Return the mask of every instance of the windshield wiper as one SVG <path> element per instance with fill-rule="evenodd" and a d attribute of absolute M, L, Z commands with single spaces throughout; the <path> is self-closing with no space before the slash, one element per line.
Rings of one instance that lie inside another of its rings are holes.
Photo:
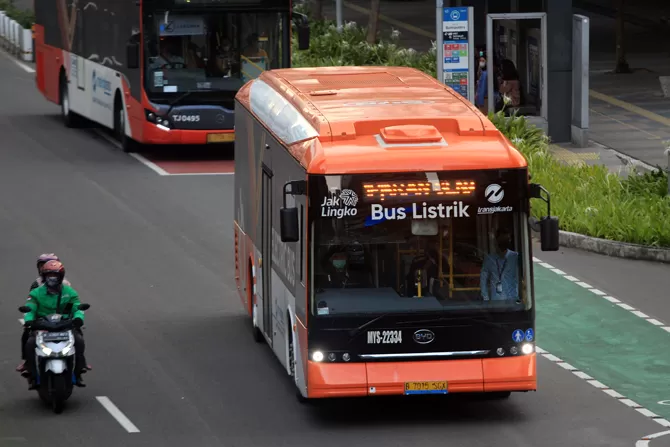
<path fill-rule="evenodd" d="M 198 92 L 213 91 L 216 89 L 200 89 L 196 90 L 190 90 L 184 93 L 169 103 L 169 107 L 166 113 L 166 116 L 169 116 L 169 114 L 173 108 L 173 107 L 186 98 L 192 94 Z"/>
<path fill-rule="evenodd" d="M 469 321 L 477 323 L 480 323 L 498 328 L 504 329 L 505 328 L 503 324 L 491 321 L 492 320 L 483 319 L 475 317 L 465 316 L 467 317 L 441 317 L 430 319 L 420 320 L 400 321 L 395 323 L 396 325 L 407 324 L 432 323 L 440 322 L 461 321 Z"/>
<path fill-rule="evenodd" d="M 354 338 L 356 336 L 366 328 L 389 315 L 388 312 L 387 314 L 383 314 L 376 317 L 370 320 L 356 328 L 351 330 L 349 333 L 350 338 Z"/>

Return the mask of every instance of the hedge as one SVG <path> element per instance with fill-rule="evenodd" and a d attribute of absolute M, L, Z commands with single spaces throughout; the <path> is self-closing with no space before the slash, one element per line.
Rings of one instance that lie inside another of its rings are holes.
<path fill-rule="evenodd" d="M 552 194 L 552 213 L 560 218 L 560 229 L 606 239 L 659 247 L 670 247 L 670 198 L 667 194 L 668 177 L 664 169 L 642 175 L 634 173 L 626 179 L 610 172 L 605 166 L 569 165 L 558 161 L 549 151 L 549 140 L 542 130 L 531 124 L 522 116 L 507 117 L 501 112 L 489 114 L 489 118 L 500 131 L 507 136 L 528 161 L 529 169 L 534 181 L 543 184 Z M 293 67 L 322 66 L 367 65 L 411 66 L 435 77 L 436 44 L 426 53 L 400 47 L 397 31 L 371 45 L 366 42 L 367 30 L 351 22 L 345 24 L 339 33 L 333 21 L 311 21 L 311 34 L 310 49 L 303 51 L 293 50 Z M 539 203 L 532 209 L 536 217 L 547 209 L 544 205 Z M 294 47 L 297 48 L 297 41 L 294 35 Z"/>
<path fill-rule="evenodd" d="M 0 0 L 0 11 L 5 11 L 8 17 L 12 19 L 17 21 L 24 29 L 30 29 L 35 21 L 35 17 L 33 11 L 29 9 L 22 10 L 15 7 L 12 0 Z"/>

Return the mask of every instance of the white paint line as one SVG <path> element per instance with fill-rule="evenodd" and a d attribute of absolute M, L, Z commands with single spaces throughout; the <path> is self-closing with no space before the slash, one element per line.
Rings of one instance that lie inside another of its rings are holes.
<path fill-rule="evenodd" d="M 670 422 L 662 418 L 651 411 L 641 406 L 635 402 L 627 398 L 615 390 L 611 389 L 606 385 L 583 372 L 575 369 L 570 371 L 576 376 L 585 380 L 591 385 L 599 389 L 605 393 L 631 408 L 635 409 L 638 413 L 664 426 L 670 426 Z M 542 356 L 565 369 L 572 370 L 573 366 L 565 362 L 558 357 L 537 346 L 536 347 L 536 352 L 543 353 Z M 669 431 L 647 436 L 636 442 L 636 446 L 648 446 L 648 440 L 654 437 L 659 437 L 669 433 Z"/>
<path fill-rule="evenodd" d="M 538 257 L 533 257 L 533 262 L 539 263 L 540 261 L 541 263 L 540 259 L 536 258 Z"/>
<path fill-rule="evenodd" d="M 549 269 L 557 274 L 565 276 L 566 274 L 567 273 L 561 270 L 556 268 Z"/>
<path fill-rule="evenodd" d="M 621 302 L 617 299 L 611 296 L 604 296 L 603 298 L 611 302 L 616 304 Z"/>
<path fill-rule="evenodd" d="M 593 377 L 581 371 L 573 371 L 573 375 L 574 374 L 578 377 L 585 380 L 593 380 Z"/>
<path fill-rule="evenodd" d="M 557 357 L 551 354 L 547 353 L 542 355 L 544 356 L 544 357 L 553 362 L 559 362 L 562 360 Z"/>
<path fill-rule="evenodd" d="M 569 280 L 574 282 L 578 282 L 579 280 L 579 279 L 573 276 L 567 275 L 564 277 Z"/>
<path fill-rule="evenodd" d="M 658 320 L 651 318 L 647 320 L 650 323 L 656 326 L 662 326 L 665 324 Z"/>
<path fill-rule="evenodd" d="M 579 281 L 575 283 L 577 284 L 584 288 L 588 289 L 592 289 L 592 286 L 590 284 L 583 282 Z"/>
<path fill-rule="evenodd" d="M 635 310 L 635 308 L 625 303 L 619 302 L 621 303 L 617 303 L 617 307 L 618 306 L 626 310 L 632 311 L 630 310 Z"/>
<path fill-rule="evenodd" d="M 606 293 L 598 289 L 593 288 L 589 290 L 591 291 L 591 292 L 599 296 L 603 296 L 607 295 Z"/>
<path fill-rule="evenodd" d="M 636 441 L 635 447 L 646 447 L 650 445 L 650 441 L 657 438 L 670 434 L 670 430 L 666 431 L 665 431 L 645 436 L 640 440 Z"/>
<path fill-rule="evenodd" d="M 94 132 L 110 144 L 114 146 L 119 149 L 122 149 L 122 146 L 120 142 L 113 138 L 104 131 L 104 130 L 95 128 L 97 129 L 93 129 Z"/>
<path fill-rule="evenodd" d="M 662 329 L 668 332 L 670 332 L 670 327 L 666 326 L 665 326 L 663 327 L 662 328 Z"/>
<path fill-rule="evenodd" d="M 619 399 L 624 398 L 624 396 L 616 391 L 612 389 L 607 389 L 602 391 L 614 398 Z"/>
<path fill-rule="evenodd" d="M 600 389 L 604 389 L 608 388 L 607 386 L 597 380 L 588 380 L 587 382 L 593 386 Z"/>
<path fill-rule="evenodd" d="M 20 324 L 20 325 L 24 325 L 25 323 L 24 319 L 23 318 L 19 318 L 18 320 Z"/>
<path fill-rule="evenodd" d="M 136 159 L 138 161 L 152 170 L 162 176 L 167 176 L 171 174 L 164 170 L 157 165 L 141 155 L 137 153 L 130 153 L 129 155 Z"/>
<path fill-rule="evenodd" d="M 0 48 L 0 53 L 4 55 L 5 57 L 13 62 L 19 67 L 25 71 L 29 73 L 35 73 L 36 70 L 29 66 L 21 62 L 11 55 L 4 50 Z"/>
<path fill-rule="evenodd" d="M 640 407 L 642 406 L 635 402 L 630 399 L 626 398 L 622 399 L 619 399 L 620 402 L 632 408 L 642 408 Z"/>
<path fill-rule="evenodd" d="M 213 172 L 209 172 L 211 173 L 178 173 L 174 174 L 168 173 L 165 175 L 172 176 L 210 176 L 229 175 L 234 175 L 234 173 L 232 172 L 219 173 Z"/>
<path fill-rule="evenodd" d="M 96 399 L 125 430 L 130 433 L 139 433 L 140 431 L 116 406 L 108 397 L 104 396 L 96 396 Z"/>
<path fill-rule="evenodd" d="M 636 310 L 631 312 L 633 313 L 633 314 L 641 318 L 646 319 L 650 318 L 649 316 L 640 311 Z"/>
<path fill-rule="evenodd" d="M 540 265 L 541 265 L 546 268 L 548 269 L 552 269 L 555 268 L 551 265 L 547 263 L 540 261 L 539 260 Z"/>
<path fill-rule="evenodd" d="M 654 418 L 659 418 L 660 416 L 645 408 L 638 408 L 635 410 L 647 417 Z"/>
<path fill-rule="evenodd" d="M 566 362 L 558 362 L 557 364 L 563 368 L 570 371 L 574 371 L 578 369 L 577 368 L 570 364 Z"/>

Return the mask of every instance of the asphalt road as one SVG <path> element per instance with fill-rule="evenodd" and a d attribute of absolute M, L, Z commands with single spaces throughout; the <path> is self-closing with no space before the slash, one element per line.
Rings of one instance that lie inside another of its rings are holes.
<path fill-rule="evenodd" d="M 206 446 L 272 447 L 411 446 L 585 446 L 630 447 L 644 435 L 660 432 L 663 428 L 544 358 L 539 358 L 539 392 L 514 395 L 508 401 L 490 402 L 454 397 L 445 400 L 401 399 L 342 400 L 312 407 L 295 401 L 293 385 L 267 347 L 254 343 L 233 283 L 232 210 L 232 176 L 161 177 L 89 131 L 65 129 L 58 119 L 58 108 L 41 98 L 30 75 L 0 53 L 0 277 L 4 290 L 0 305 L 0 445 L 72 446 Z M 43 251 L 54 251 L 64 259 L 69 277 L 85 302 L 93 304 L 86 321 L 87 358 L 95 369 L 86 376 L 88 388 L 76 390 L 62 416 L 43 407 L 14 370 L 19 358 L 20 329 L 16 307 L 21 304 L 35 275 L 34 257 Z M 129 434 L 95 398 L 105 395 L 140 431 Z M 626 274 L 638 278 L 647 267 L 630 262 Z M 595 268 L 593 274 L 606 278 L 621 276 L 621 272 Z M 568 255 L 558 254 L 555 261 L 574 262 Z M 645 295 L 648 285 L 638 284 L 639 295 Z"/>

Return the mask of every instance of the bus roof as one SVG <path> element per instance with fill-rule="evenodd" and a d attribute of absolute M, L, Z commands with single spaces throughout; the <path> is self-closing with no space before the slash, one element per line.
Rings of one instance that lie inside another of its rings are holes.
<path fill-rule="evenodd" d="M 521 168 L 526 166 L 525 159 L 482 113 L 460 95 L 431 77 L 416 69 L 405 67 L 368 66 L 364 67 L 341 66 L 334 67 L 294 68 L 265 71 L 255 80 L 245 85 L 236 98 L 258 117 L 268 117 L 272 122 L 268 127 L 276 134 L 287 134 L 286 127 L 292 128 L 292 138 L 279 138 L 289 145 L 289 150 L 310 174 L 338 174 L 448 170 Z M 278 109 L 278 103 L 293 105 L 289 108 Z"/>

